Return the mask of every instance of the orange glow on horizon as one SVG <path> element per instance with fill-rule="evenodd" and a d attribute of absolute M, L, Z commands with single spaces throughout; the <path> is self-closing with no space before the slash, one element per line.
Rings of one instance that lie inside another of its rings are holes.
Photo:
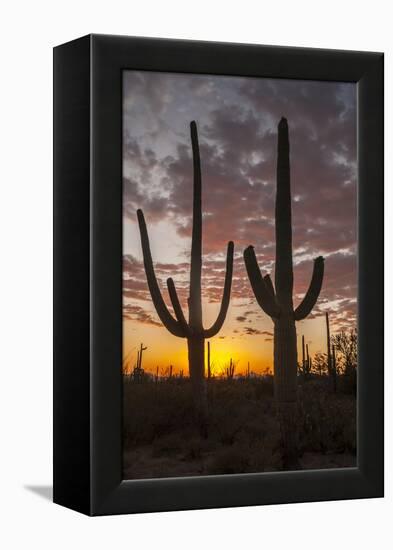
<path fill-rule="evenodd" d="M 142 369 L 155 375 L 158 366 L 160 375 L 164 375 L 172 364 L 173 374 L 178 374 L 183 371 L 184 376 L 188 376 L 188 360 L 187 339 L 173 336 L 163 327 L 125 321 L 123 327 L 123 370 L 131 372 L 135 364 L 138 350 L 141 343 L 148 348 L 143 353 Z M 249 362 L 251 373 L 260 374 L 273 371 L 273 345 L 272 336 L 267 337 L 263 335 L 239 335 L 223 329 L 222 333 L 210 340 L 210 353 L 211 371 L 214 376 L 223 376 L 231 358 L 236 365 L 235 374 L 245 374 Z M 298 351 L 298 361 L 301 361 L 301 338 L 304 333 L 312 357 L 319 352 L 325 353 L 326 340 L 325 321 L 324 316 L 308 320 L 297 323 Z M 272 322 L 267 317 L 266 322 L 269 329 L 273 333 Z M 205 355 L 205 363 L 207 371 L 207 342 L 206 340 Z M 227 324 L 232 325 L 231 319 Z M 335 330 L 332 326 L 332 335 Z"/>

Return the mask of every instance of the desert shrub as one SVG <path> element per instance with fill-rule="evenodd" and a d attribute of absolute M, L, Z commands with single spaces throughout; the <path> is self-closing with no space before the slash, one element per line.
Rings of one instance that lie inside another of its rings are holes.
<path fill-rule="evenodd" d="M 213 474 L 233 474 L 247 471 L 247 468 L 249 464 L 247 454 L 242 449 L 229 447 L 221 450 L 213 456 L 208 464 L 208 473 Z"/>
<path fill-rule="evenodd" d="M 124 418 L 123 423 L 123 431 L 126 444 L 136 444 L 151 443 L 154 439 L 175 432 L 186 432 L 192 429 L 193 419 L 191 392 L 189 385 L 165 383 L 156 384 L 129 384 L 124 388 L 123 401 Z"/>
<path fill-rule="evenodd" d="M 338 391 L 345 394 L 356 396 L 357 390 L 357 370 L 353 369 L 348 373 L 338 377 Z"/>
<path fill-rule="evenodd" d="M 234 399 L 226 401 L 216 401 L 212 407 L 211 406 L 209 429 L 211 436 L 215 437 L 222 445 L 231 445 L 234 443 L 237 433 L 241 430 L 244 419 L 244 410 L 241 409 Z"/>
<path fill-rule="evenodd" d="M 266 422 L 266 418 L 270 410 L 271 404 L 271 398 L 265 401 L 259 401 L 255 395 L 255 386 L 254 381 L 250 380 L 244 381 L 221 381 L 213 386 L 209 394 L 209 406 L 210 426 L 209 433 L 216 438 L 221 445 L 233 445 L 238 438 L 240 433 L 248 431 L 250 437 L 258 438 L 264 429 Z"/>
<path fill-rule="evenodd" d="M 353 454 L 356 454 L 357 448 L 357 428 L 356 415 L 354 415 L 350 422 L 346 423 L 344 426 L 342 434 L 343 442 L 343 449 Z"/>
<path fill-rule="evenodd" d="M 184 440 L 180 433 L 169 433 L 169 434 L 155 439 L 152 444 L 152 457 L 158 457 L 163 455 L 168 456 L 173 456 L 182 451 L 184 444 Z"/>
<path fill-rule="evenodd" d="M 327 393 L 310 388 L 303 393 L 300 410 L 301 412 L 301 439 L 300 443 L 303 451 L 325 452 L 333 452 L 340 453 L 347 452 L 356 453 L 356 401 L 344 395 Z"/>
<path fill-rule="evenodd" d="M 281 456 L 277 446 L 271 444 L 273 440 L 269 442 L 265 440 L 244 440 L 237 441 L 235 445 L 222 448 L 212 455 L 206 466 L 206 473 L 213 474 L 224 474 L 247 473 L 259 472 L 277 470 L 281 469 Z"/>
<path fill-rule="evenodd" d="M 252 380 L 252 385 L 253 383 L 255 397 L 257 400 L 261 400 L 267 397 L 273 397 L 274 391 L 273 376 L 265 376 L 265 377 Z"/>
<path fill-rule="evenodd" d="M 259 472 L 280 470 L 282 467 L 282 460 L 278 442 L 274 436 L 258 442 L 250 446 L 249 451 L 249 463 L 247 471 L 250 472 Z"/>
<path fill-rule="evenodd" d="M 184 453 L 183 456 L 183 460 L 197 460 L 202 459 L 205 454 L 210 451 L 215 449 L 214 440 L 213 442 L 211 438 L 209 439 L 202 438 L 198 436 L 193 436 L 185 441 L 183 448 Z"/>

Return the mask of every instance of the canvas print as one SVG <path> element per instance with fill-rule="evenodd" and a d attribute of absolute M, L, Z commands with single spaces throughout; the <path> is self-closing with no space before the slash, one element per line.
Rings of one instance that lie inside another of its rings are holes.
<path fill-rule="evenodd" d="M 357 319 L 357 211 L 356 84 L 349 83 L 134 71 L 123 71 L 123 478 L 138 479 L 356 467 Z"/>

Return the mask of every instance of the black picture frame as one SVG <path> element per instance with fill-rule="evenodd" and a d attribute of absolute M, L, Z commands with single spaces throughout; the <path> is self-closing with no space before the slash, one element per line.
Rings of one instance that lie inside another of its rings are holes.
<path fill-rule="evenodd" d="M 89 515 L 130 513 L 377 497 L 383 496 L 384 464 L 383 435 L 384 429 L 383 404 L 383 53 L 328 50 L 97 35 L 90 35 L 54 48 L 54 502 Z M 121 403 L 122 317 L 122 69 L 355 82 L 358 89 L 358 288 L 359 373 L 358 382 L 358 458 L 356 468 L 122 481 L 122 407 Z"/>

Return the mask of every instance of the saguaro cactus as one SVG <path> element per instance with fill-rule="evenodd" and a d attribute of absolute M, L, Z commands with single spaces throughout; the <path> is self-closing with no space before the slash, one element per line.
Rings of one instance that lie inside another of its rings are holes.
<path fill-rule="evenodd" d="M 142 367 L 142 361 L 143 351 L 147 350 L 147 347 L 145 346 L 141 343 L 140 348 L 137 353 L 137 359 L 136 364 L 133 371 L 133 377 L 134 381 L 138 382 L 142 382 L 144 377 L 144 370 Z"/>
<path fill-rule="evenodd" d="M 146 275 L 151 297 L 160 320 L 171 334 L 187 339 L 188 349 L 189 370 L 193 392 L 196 415 L 202 431 L 206 431 L 208 411 L 207 406 L 206 385 L 204 371 L 204 355 L 205 339 L 211 338 L 217 334 L 223 325 L 229 305 L 232 279 L 234 245 L 232 241 L 228 242 L 227 248 L 226 271 L 224 286 L 220 310 L 217 319 L 209 329 L 203 329 L 202 316 L 201 277 L 202 267 L 202 199 L 200 158 L 196 123 L 192 121 L 190 125 L 192 146 L 194 179 L 193 184 L 193 217 L 191 255 L 190 280 L 188 304 L 189 318 L 187 323 L 178 297 L 174 282 L 172 278 L 167 279 L 167 285 L 175 316 L 170 313 L 164 301 L 155 275 L 145 220 L 142 210 L 137 210 Z"/>
<path fill-rule="evenodd" d="M 271 317 L 274 323 L 274 384 L 281 429 L 284 467 L 296 467 L 298 462 L 296 409 L 297 397 L 297 347 L 295 322 L 306 318 L 312 310 L 318 298 L 322 285 L 324 269 L 324 261 L 322 257 L 315 258 L 310 285 L 301 303 L 294 310 L 293 299 L 292 222 L 288 125 L 286 119 L 282 118 L 278 126 L 278 145 L 275 217 L 276 249 L 275 278 L 275 289 L 268 273 L 262 278 L 253 246 L 249 246 L 244 252 L 244 259 L 248 275 L 256 300 L 265 313 Z"/>
<path fill-rule="evenodd" d="M 310 355 L 309 354 L 309 346 L 310 345 L 306 344 L 306 376 L 307 376 L 311 373 L 312 365 L 312 360 Z"/>
<path fill-rule="evenodd" d="M 230 359 L 229 365 L 226 369 L 226 374 L 228 379 L 233 379 L 235 371 L 235 364 L 232 359 L 231 357 Z"/>
<path fill-rule="evenodd" d="M 305 346 L 305 338 L 303 334 L 302 336 L 302 373 L 305 378 L 306 374 L 306 363 Z"/>
<path fill-rule="evenodd" d="M 337 388 L 336 372 L 336 368 L 335 351 L 333 356 L 332 351 L 330 331 L 330 327 L 329 316 L 328 312 L 325 313 L 326 323 L 326 327 L 327 349 L 327 364 L 328 372 L 331 382 L 332 391 L 335 393 Z"/>
<path fill-rule="evenodd" d="M 138 354 L 138 368 L 141 369 L 142 369 L 142 363 L 143 351 L 147 350 L 147 348 L 145 345 L 144 347 L 142 343 L 141 342 L 140 347 Z"/>
<path fill-rule="evenodd" d="M 333 370 L 335 374 L 335 378 L 337 373 L 336 355 L 336 349 L 335 345 L 332 345 L 332 364 Z"/>

